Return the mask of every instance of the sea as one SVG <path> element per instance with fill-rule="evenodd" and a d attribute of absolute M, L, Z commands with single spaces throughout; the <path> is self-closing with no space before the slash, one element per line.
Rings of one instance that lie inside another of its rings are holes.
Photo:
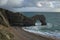
<path fill-rule="evenodd" d="M 25 30 L 26 28 L 25 32 L 26 31 L 39 34 L 40 33 L 43 35 L 48 35 L 58 37 L 56 38 L 60 38 L 60 12 L 23 12 L 23 16 L 24 15 L 28 17 L 31 17 L 35 15 L 44 15 L 46 18 L 47 26 L 43 27 L 40 25 L 39 27 L 39 23 L 40 23 L 38 19 L 36 22 L 37 26 L 36 24 L 35 28 L 31 26 L 32 27 L 26 27 Z M 37 27 L 37 31 L 36 29 Z M 44 33 L 45 34 L 43 34 L 43 33 Z"/>

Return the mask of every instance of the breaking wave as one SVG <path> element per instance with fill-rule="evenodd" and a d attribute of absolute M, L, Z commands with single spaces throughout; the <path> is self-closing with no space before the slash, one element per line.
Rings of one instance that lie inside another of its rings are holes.
<path fill-rule="evenodd" d="M 36 26 L 24 27 L 22 29 L 28 32 L 29 32 L 43 36 L 47 37 L 60 38 L 60 30 L 59 30 L 55 28 L 59 28 L 57 26 L 59 25 L 54 25 L 50 23 L 47 23 L 47 25 L 41 26 L 41 23 L 35 23 Z"/>

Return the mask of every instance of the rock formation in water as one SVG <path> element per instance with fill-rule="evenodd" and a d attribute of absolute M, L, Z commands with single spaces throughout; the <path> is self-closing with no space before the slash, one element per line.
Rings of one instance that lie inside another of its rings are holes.
<path fill-rule="evenodd" d="M 32 19 L 34 22 L 35 24 L 36 20 L 39 20 L 41 23 L 41 25 L 47 25 L 45 16 L 43 15 L 36 15 L 32 17 Z"/>
<path fill-rule="evenodd" d="M 30 18 L 23 15 L 22 14 L 22 13 L 17 12 L 15 13 L 11 11 L 4 9 L 0 8 L 0 18 L 1 22 L 0 23 L 2 23 L 2 25 L 5 21 L 5 25 L 6 23 L 9 27 L 9 24 L 15 26 L 34 26 L 36 21 L 37 20 L 41 20 L 39 21 L 43 24 L 40 25 L 46 25 L 47 23 L 46 24 L 46 19 L 44 15 L 36 15 Z M 3 19 L 4 22 L 2 22 Z"/>

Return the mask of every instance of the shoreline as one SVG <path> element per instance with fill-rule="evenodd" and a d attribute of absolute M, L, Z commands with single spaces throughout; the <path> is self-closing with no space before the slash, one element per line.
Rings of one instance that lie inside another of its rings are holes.
<path fill-rule="evenodd" d="M 16 26 L 12 27 L 11 26 L 11 30 L 15 37 L 15 40 L 58 40 L 53 38 L 47 37 L 46 37 L 36 34 L 25 31 L 20 27 L 14 27 Z"/>
<path fill-rule="evenodd" d="M 35 34 L 35 35 L 39 35 L 43 37 L 50 38 L 57 40 L 59 40 L 60 38 L 56 37 L 57 36 L 53 36 L 50 34 L 46 34 L 42 32 L 36 31 L 29 30 L 22 28 L 24 31 Z"/>
<path fill-rule="evenodd" d="M 43 35 L 39 34 L 36 34 L 29 32 L 23 30 L 22 27 L 14 26 L 9 26 L 11 27 L 7 28 L 7 31 L 11 32 L 14 36 L 14 40 L 60 40 L 60 39 L 58 39 L 51 37 L 47 37 Z"/>

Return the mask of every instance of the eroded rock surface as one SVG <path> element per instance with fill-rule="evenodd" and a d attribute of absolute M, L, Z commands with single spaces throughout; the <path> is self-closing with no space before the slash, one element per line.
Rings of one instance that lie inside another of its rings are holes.
<path fill-rule="evenodd" d="M 0 8 L 0 16 L 2 14 L 4 17 L 0 18 L 1 19 L 5 17 L 5 19 L 7 19 L 3 21 L 6 21 L 4 22 L 8 25 L 10 22 L 10 25 L 17 26 L 34 26 L 36 21 L 37 20 L 41 20 L 39 21 L 43 24 L 40 25 L 46 25 L 47 23 L 46 24 L 46 19 L 44 15 L 36 15 L 30 18 L 25 16 L 21 13 L 17 12 L 15 13 L 11 11 L 4 9 Z M 8 19 L 9 22 L 8 24 L 8 22 L 6 23 L 6 22 Z"/>
<path fill-rule="evenodd" d="M 1 24 L 5 26 L 10 26 L 8 20 L 4 9 L 0 8 L 0 24 Z"/>

